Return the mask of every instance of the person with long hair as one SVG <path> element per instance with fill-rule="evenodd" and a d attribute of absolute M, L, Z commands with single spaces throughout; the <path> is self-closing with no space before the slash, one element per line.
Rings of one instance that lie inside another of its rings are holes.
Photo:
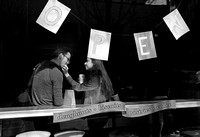
<path fill-rule="evenodd" d="M 111 100 L 111 98 L 114 93 L 114 92 L 111 80 L 110 79 L 105 68 L 102 60 L 95 59 L 91 58 L 87 58 L 87 60 L 84 64 L 86 69 L 85 77 L 83 83 L 79 83 L 74 80 L 73 79 L 69 74 L 68 72 L 68 68 L 67 66 L 63 67 L 63 70 L 65 74 L 66 78 L 72 86 L 72 89 L 78 92 L 80 91 L 84 91 L 85 94 L 84 99 L 84 104 L 96 104 L 105 102 Z M 108 122 L 108 118 L 104 117 L 102 117 L 98 119 L 93 119 L 91 115 L 91 118 L 87 118 L 87 124 L 89 128 L 89 131 L 83 136 L 86 137 L 91 137 L 95 136 L 97 137 L 101 137 L 105 136 L 106 133 L 104 132 L 103 128 L 106 124 Z"/>
<path fill-rule="evenodd" d="M 114 93 L 114 92 L 111 80 L 110 79 L 105 68 L 102 60 L 95 59 L 91 58 L 87 58 L 87 60 L 84 65 L 87 71 L 86 70 L 84 81 L 83 83 L 79 83 L 77 82 L 69 75 L 67 66 L 63 67 L 63 70 L 67 79 L 72 86 L 72 89 L 78 92 L 80 91 L 84 91 L 85 93 L 84 104 L 95 104 L 105 102 L 109 100 Z"/>

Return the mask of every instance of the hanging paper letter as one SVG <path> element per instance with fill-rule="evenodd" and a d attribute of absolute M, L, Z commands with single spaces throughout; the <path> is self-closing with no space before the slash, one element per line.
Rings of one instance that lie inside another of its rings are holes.
<path fill-rule="evenodd" d="M 36 22 L 37 23 L 48 30 L 56 34 L 63 22 L 69 13 L 71 9 L 67 7 L 61 3 L 56 0 L 49 0 L 41 13 Z"/>
<path fill-rule="evenodd" d="M 169 14 L 163 18 L 163 19 L 167 25 L 171 32 L 174 36 L 176 40 L 189 31 L 189 29 L 181 16 L 178 10 L 176 9 Z"/>
<path fill-rule="evenodd" d="M 155 46 L 152 33 L 151 31 L 147 32 L 139 33 L 134 33 L 134 36 L 136 44 L 137 51 L 139 59 L 139 60 L 143 60 L 151 58 L 153 58 L 157 57 L 156 53 Z"/>
<path fill-rule="evenodd" d="M 90 36 L 88 52 L 88 57 L 97 59 L 102 60 L 108 60 L 109 50 L 110 47 L 111 33 L 106 32 L 97 30 L 91 29 Z"/>
<path fill-rule="evenodd" d="M 144 3 L 147 5 L 167 5 L 167 0 L 148 0 Z"/>

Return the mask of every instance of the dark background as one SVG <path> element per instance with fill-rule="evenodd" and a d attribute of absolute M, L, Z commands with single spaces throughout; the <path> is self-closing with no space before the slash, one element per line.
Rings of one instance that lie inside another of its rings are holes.
<path fill-rule="evenodd" d="M 199 14 L 198 9 L 200 8 L 198 0 L 174 0 L 166 5 L 159 6 L 145 5 L 145 0 L 119 1 L 112 2 L 111 0 L 58 0 L 71 9 L 69 14 L 56 34 L 49 31 L 37 24 L 36 21 L 48 0 L 0 0 L 0 34 L 1 32 L 0 43 L 0 106 L 11 106 L 13 101 L 20 92 L 25 89 L 28 80 L 31 74 L 33 67 L 38 63 L 46 59 L 50 59 L 50 54 L 57 45 L 66 45 L 73 49 L 74 54 L 69 68 L 72 76 L 77 79 L 78 75 L 84 71 L 84 63 L 86 59 L 89 41 L 90 29 L 95 29 L 110 32 L 112 33 L 110 47 L 109 59 L 105 63 L 106 68 L 111 79 L 116 92 L 120 93 L 122 100 L 127 101 L 133 101 L 133 99 L 137 99 L 141 100 L 150 99 L 157 95 L 171 94 L 171 98 L 198 98 L 199 86 L 195 84 L 196 80 L 194 76 L 196 72 L 200 69 L 199 59 L 200 55 L 199 34 Z M 153 32 L 157 55 L 157 58 L 140 61 L 138 59 L 133 33 L 141 32 L 149 31 Z M 168 14 L 173 7 L 178 9 L 181 15 L 191 31 L 176 40 L 164 22 L 162 18 Z"/>

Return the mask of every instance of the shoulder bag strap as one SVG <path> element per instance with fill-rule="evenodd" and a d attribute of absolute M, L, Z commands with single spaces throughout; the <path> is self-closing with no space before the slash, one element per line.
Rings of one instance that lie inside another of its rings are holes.
<path fill-rule="evenodd" d="M 32 75 L 31 76 L 27 85 L 29 89 L 30 88 L 31 88 L 33 80 L 33 78 L 35 74 L 35 73 L 41 65 L 43 63 L 40 63 L 36 65 L 33 69 Z"/>

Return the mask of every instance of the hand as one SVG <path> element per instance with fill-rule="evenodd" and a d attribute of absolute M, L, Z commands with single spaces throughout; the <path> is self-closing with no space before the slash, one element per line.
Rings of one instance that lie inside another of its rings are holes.
<path fill-rule="evenodd" d="M 68 74 L 68 69 L 69 69 L 67 65 L 64 65 L 62 68 L 62 72 L 63 70 L 64 74 Z"/>

